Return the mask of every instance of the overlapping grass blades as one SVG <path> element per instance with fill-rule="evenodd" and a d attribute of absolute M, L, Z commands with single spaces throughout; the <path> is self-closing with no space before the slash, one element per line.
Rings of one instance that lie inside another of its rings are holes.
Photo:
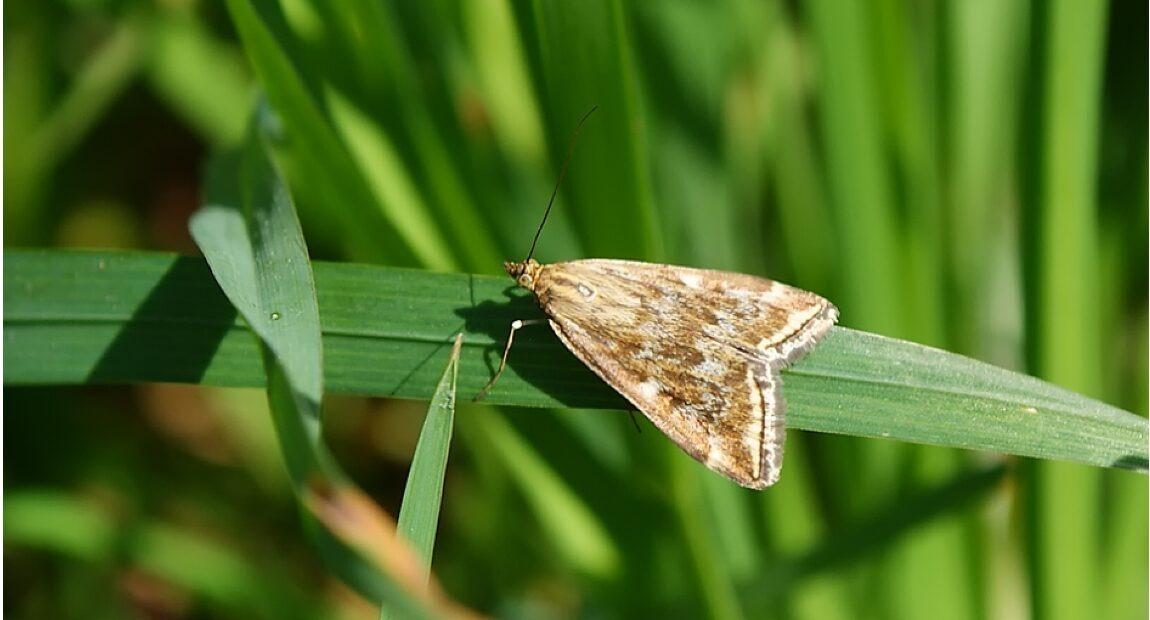
<path fill-rule="evenodd" d="M 207 259 L 217 282 L 256 338 L 266 379 L 270 409 L 290 479 L 303 505 L 307 529 L 329 566 L 347 582 L 405 617 L 428 617 L 426 591 L 412 592 L 390 565 L 371 562 L 350 538 L 325 518 L 324 506 L 332 505 L 353 515 L 341 517 L 380 522 L 352 501 L 343 501 L 348 483 L 328 452 L 321 433 L 321 402 L 323 394 L 323 361 L 318 306 L 309 258 L 291 198 L 270 157 L 258 124 L 238 155 L 218 157 L 210 171 L 207 203 L 190 220 L 191 232 Z M 388 536 L 395 526 L 383 523 L 383 535 Z"/>

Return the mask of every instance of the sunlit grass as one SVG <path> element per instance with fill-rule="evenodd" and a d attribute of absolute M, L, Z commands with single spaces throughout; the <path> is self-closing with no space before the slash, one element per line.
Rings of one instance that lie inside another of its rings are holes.
<path fill-rule="evenodd" d="M 217 12 L 141 4 L 100 22 L 77 7 L 15 10 L 6 25 L 6 147 L 29 157 L 5 160 L 7 242 L 48 244 L 63 208 L 58 190 L 78 178 L 67 159 L 136 78 L 210 145 L 235 140 L 249 110 L 240 58 L 269 104 L 267 122 L 314 257 L 465 273 L 499 273 L 499 260 L 523 257 L 574 124 L 592 104 L 601 110 L 585 129 L 540 248 L 541 260 L 619 256 L 761 274 L 819 292 L 842 308 L 843 326 L 935 346 L 1037 376 L 1122 410 L 1146 415 L 1146 30 L 1135 3 L 884 3 L 844 6 L 829 2 L 621 3 L 465 2 L 430 9 L 415 3 L 231 2 Z M 853 437 L 792 432 L 783 483 L 760 495 L 732 488 L 683 456 L 652 429 L 637 435 L 627 418 L 584 411 L 464 407 L 446 477 L 433 567 L 448 593 L 469 606 L 503 615 L 535 610 L 629 617 L 671 612 L 718 617 L 1009 617 L 1020 609 L 1044 616 L 1134 618 L 1147 614 L 1147 479 L 1138 474 Z M 364 355 L 350 330 L 392 324 L 424 335 L 419 299 L 434 279 L 411 275 L 412 300 L 373 306 L 362 266 L 320 267 L 316 272 L 320 306 L 344 331 L 325 334 L 328 391 L 369 392 L 415 356 Z M 811 421 L 851 418 L 855 434 L 880 435 L 909 396 L 869 405 L 838 381 L 799 369 L 786 379 L 796 427 L 832 430 Z M 191 347 L 180 381 L 251 385 L 250 340 L 229 308 L 190 288 L 178 294 L 226 333 L 217 353 Z M 73 344 L 89 354 L 42 366 L 42 383 L 129 379 L 143 363 L 100 353 L 120 332 L 110 323 L 77 329 Z M 490 369 L 482 356 L 529 301 L 479 315 L 483 329 L 464 343 L 459 389 L 472 389 Z M 612 395 L 589 383 L 547 399 L 512 371 L 496 404 L 599 406 Z M 52 46 L 72 24 L 111 23 L 92 53 L 55 84 Z M 873 356 L 831 340 L 809 363 L 849 374 Z M 95 440 L 101 458 L 74 461 L 79 472 L 141 469 L 132 458 Z M 157 281 L 125 276 L 106 308 L 131 312 Z M 451 344 L 444 341 L 411 383 L 430 395 Z M 398 503 L 402 482 L 352 466 L 363 485 Z M 46 446 L 5 459 L 17 482 L 31 479 Z M 1005 445 L 1017 436 L 986 417 L 964 434 Z M 218 524 L 273 541 L 301 536 L 292 522 L 258 534 L 233 517 Z M 6 414 L 6 430 L 32 424 L 27 397 Z M 76 167 L 130 157 L 107 144 Z M 432 326 L 451 336 L 469 321 L 450 312 Z M 128 496 L 175 492 L 152 477 Z M 47 327 L 28 321 L 21 342 L 42 343 Z M 495 280 L 481 280 L 482 299 L 506 300 Z M 216 494 L 213 503 L 251 511 L 261 506 Z M 212 599 L 239 618 L 251 608 L 227 597 Z M 171 282 L 202 282 L 182 266 Z M 853 405 L 834 417 L 839 389 Z M 154 59 L 139 42 L 162 37 Z M 219 67 L 220 82 L 204 83 L 205 67 Z M 1086 436 L 1076 443 L 1085 454 L 1099 446 Z M 166 333 L 145 322 L 134 335 Z M 6 287 L 6 322 L 15 297 Z M 216 361 L 194 377 L 205 356 Z"/>

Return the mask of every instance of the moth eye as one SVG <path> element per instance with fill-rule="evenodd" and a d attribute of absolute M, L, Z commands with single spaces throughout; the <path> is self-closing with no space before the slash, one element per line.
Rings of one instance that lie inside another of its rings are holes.
<path fill-rule="evenodd" d="M 521 274 L 517 279 L 517 284 L 525 288 L 531 288 L 532 280 L 530 276 L 526 274 Z"/>

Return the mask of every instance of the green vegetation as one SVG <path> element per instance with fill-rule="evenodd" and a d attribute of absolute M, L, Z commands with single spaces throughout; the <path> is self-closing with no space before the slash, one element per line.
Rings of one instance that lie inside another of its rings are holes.
<path fill-rule="evenodd" d="M 127 1 L 26 3 L 6 9 L 5 196 L 6 611 L 14 617 L 119 617 L 134 609 L 219 617 L 378 617 L 380 601 L 397 618 L 456 603 L 493 616 L 952 617 L 1144 618 L 1147 613 L 1147 478 L 1147 443 L 1146 36 L 1144 6 L 1085 2 L 789 3 L 735 0 L 707 6 L 684 2 L 230 2 L 199 6 Z M 539 312 L 500 275 L 500 260 L 523 257 L 576 121 L 593 104 L 601 108 L 585 128 L 538 254 L 545 261 L 592 256 L 633 258 L 759 273 L 822 293 L 841 307 L 843 326 L 784 377 L 790 420 L 791 432 L 782 482 L 765 492 L 744 491 L 693 462 L 643 420 L 637 432 L 614 396 L 540 327 L 521 331 L 507 374 L 483 406 L 465 402 L 489 377 L 509 322 Z M 434 585 L 423 592 L 429 558 Z"/>

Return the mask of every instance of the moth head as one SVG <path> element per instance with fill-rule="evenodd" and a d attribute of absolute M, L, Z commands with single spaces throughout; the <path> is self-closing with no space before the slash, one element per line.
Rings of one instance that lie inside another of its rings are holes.
<path fill-rule="evenodd" d="M 522 262 L 505 262 L 504 267 L 508 274 L 515 280 L 518 285 L 529 290 L 534 290 L 536 275 L 540 266 L 538 262 L 533 259 L 529 259 Z"/>

